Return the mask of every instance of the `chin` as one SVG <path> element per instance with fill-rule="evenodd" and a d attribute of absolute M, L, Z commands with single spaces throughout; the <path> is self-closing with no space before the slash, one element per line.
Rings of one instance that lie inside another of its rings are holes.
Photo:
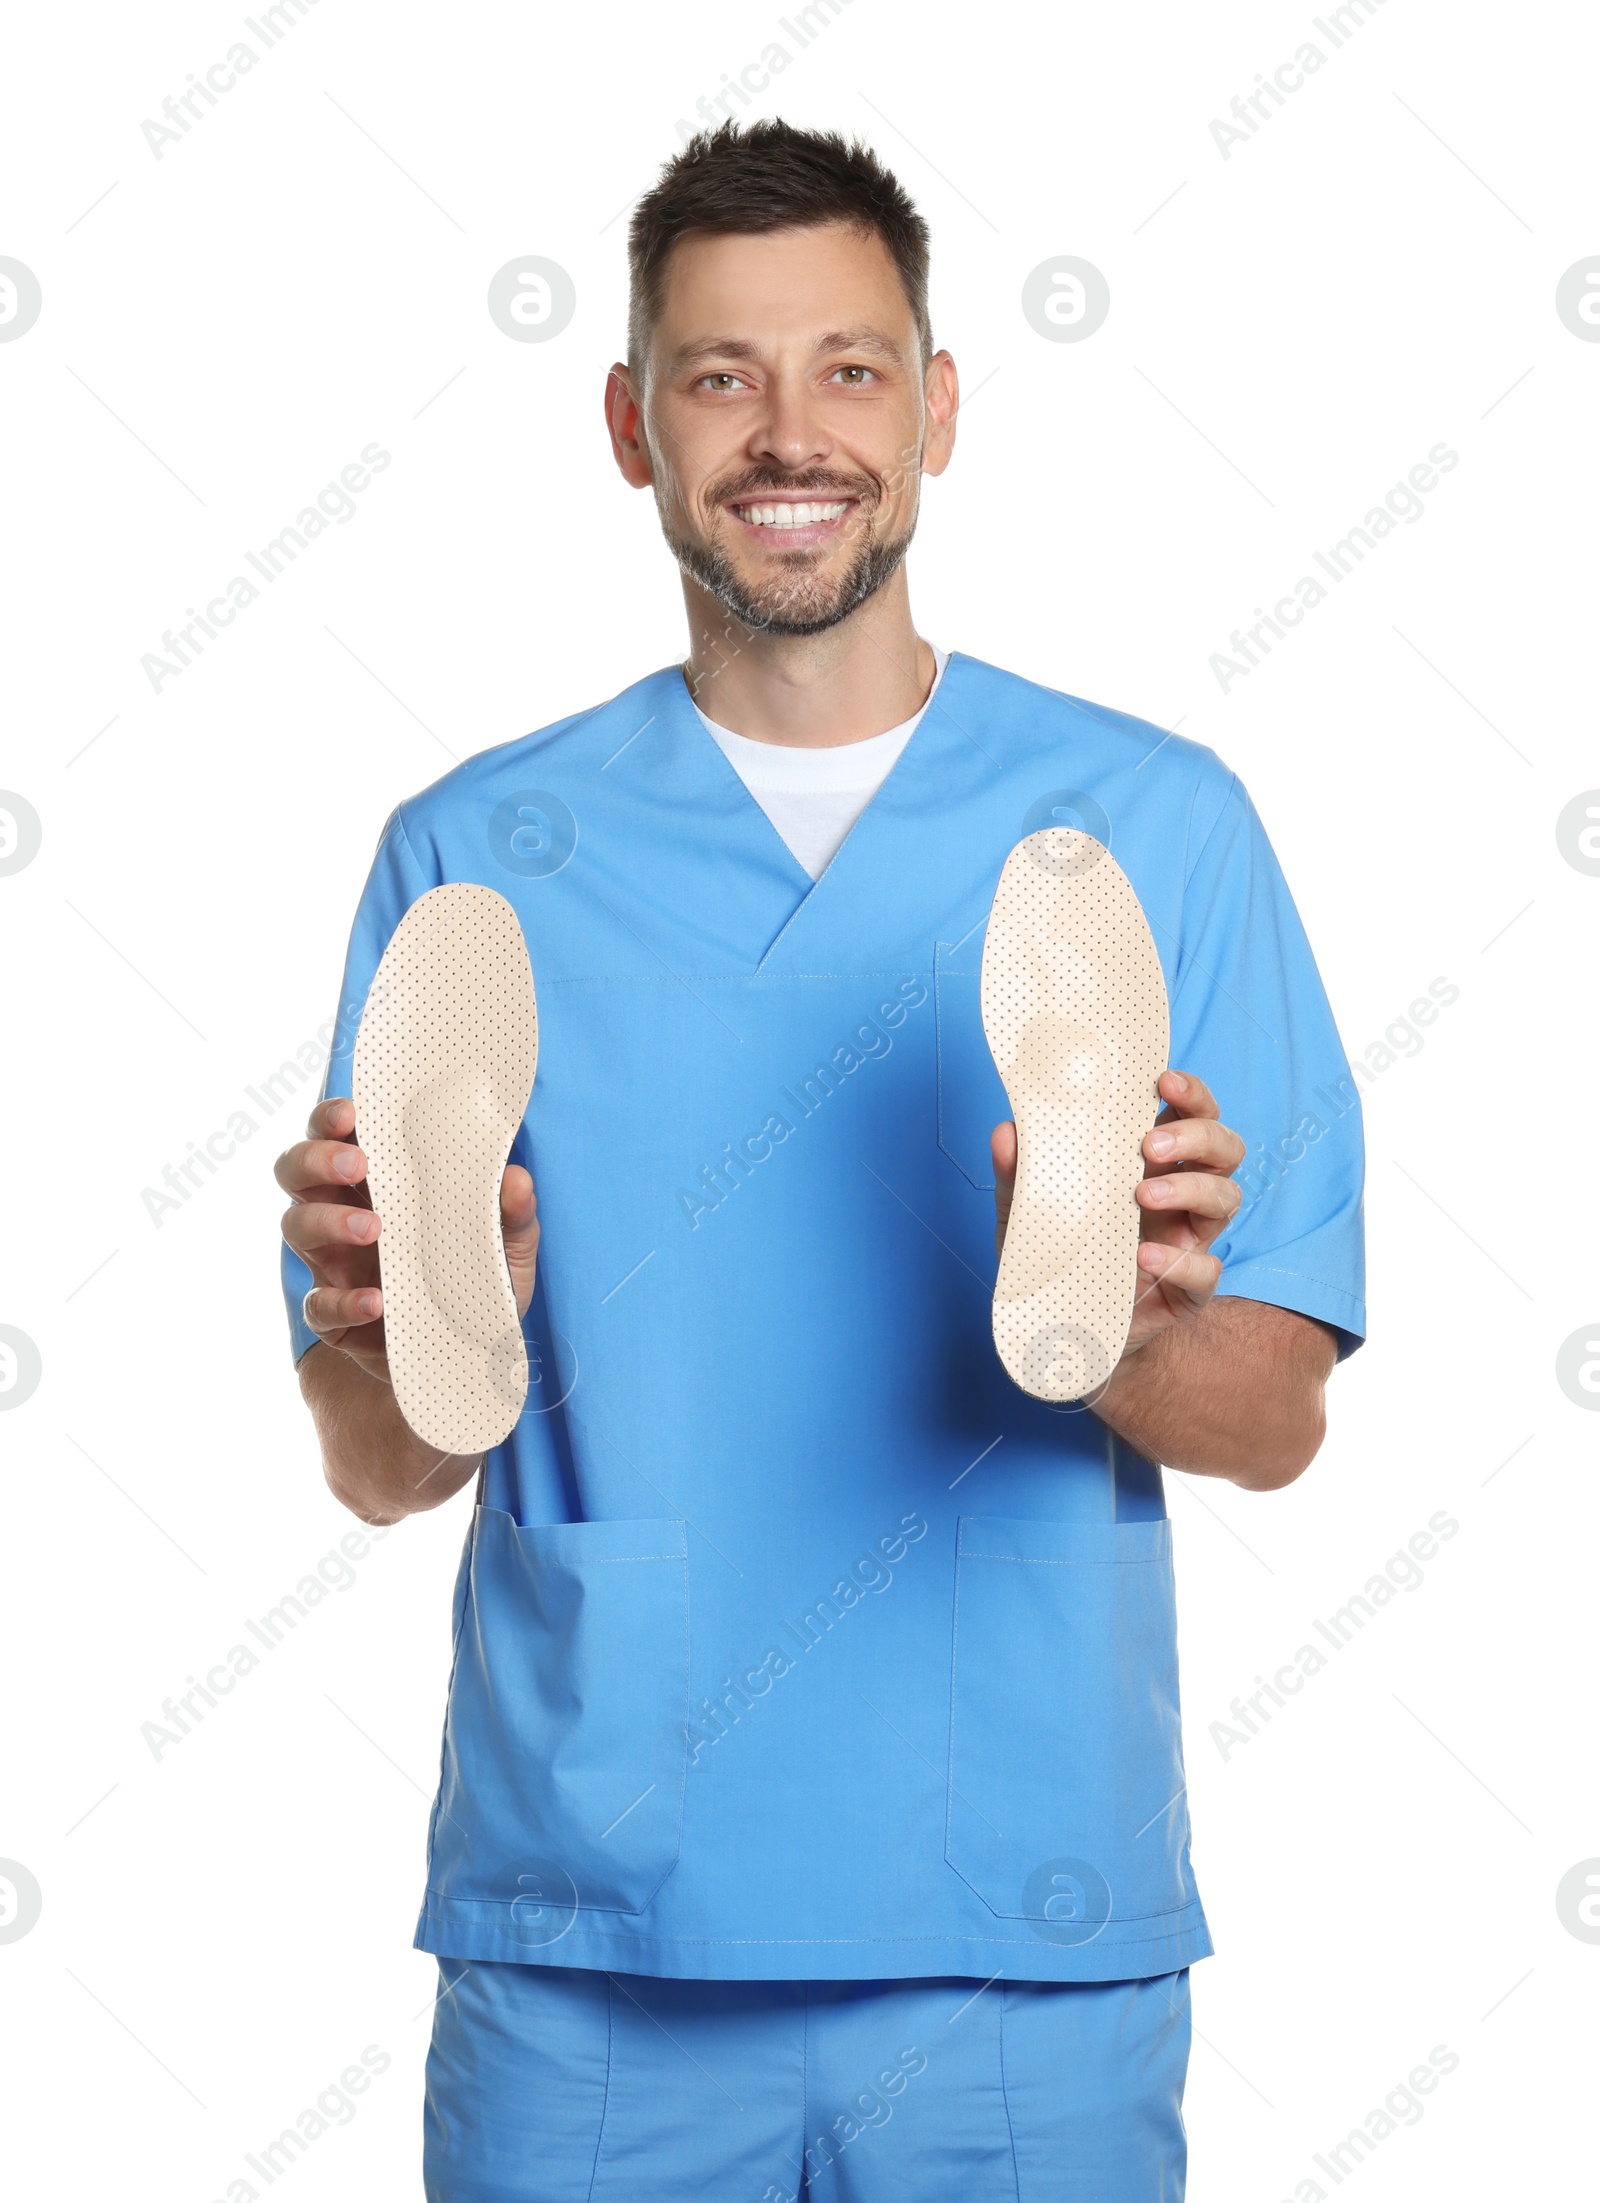
<path fill-rule="evenodd" d="M 803 551 L 769 554 L 778 566 L 767 565 L 760 573 L 745 574 L 722 545 L 667 538 L 682 568 L 720 601 L 744 625 L 755 632 L 797 637 L 824 632 L 848 618 L 898 570 L 911 539 L 909 534 L 890 545 L 857 544 L 852 550 L 843 546 L 825 570 L 814 564 L 814 555 Z"/>

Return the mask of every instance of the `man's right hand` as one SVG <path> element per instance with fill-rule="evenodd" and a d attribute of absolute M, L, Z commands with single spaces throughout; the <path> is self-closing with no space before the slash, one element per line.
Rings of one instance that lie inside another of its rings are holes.
<path fill-rule="evenodd" d="M 378 1252 L 382 1220 L 372 1211 L 365 1156 L 355 1144 L 354 1106 L 347 1098 L 329 1098 L 312 1111 L 306 1140 L 285 1151 L 274 1168 L 278 1183 L 292 1198 L 282 1226 L 285 1242 L 309 1267 L 314 1282 L 305 1299 L 304 1316 L 327 1353 L 309 1352 L 300 1363 L 300 1385 L 317 1427 L 327 1481 L 335 1496 L 367 1523 L 390 1523 L 444 1502 L 467 1483 L 478 1470 L 478 1457 L 440 1456 L 404 1424 L 388 1375 Z M 501 1179 L 501 1215 L 506 1259 L 520 1316 L 532 1299 L 539 1231 L 531 1176 L 519 1166 L 510 1166 Z"/>
<path fill-rule="evenodd" d="M 355 1144 L 355 1110 L 351 1100 L 336 1097 L 319 1103 L 308 1121 L 308 1138 L 285 1151 L 275 1164 L 275 1178 L 292 1203 L 281 1221 L 284 1240 L 310 1269 L 314 1283 L 304 1300 L 303 1315 L 320 1342 L 346 1354 L 372 1377 L 388 1384 L 377 1244 L 382 1222 L 372 1211 L 365 1156 Z"/>
<path fill-rule="evenodd" d="M 293 1203 L 282 1219 L 283 1239 L 310 1269 L 314 1281 L 304 1303 L 304 1318 L 321 1343 L 343 1354 L 378 1381 L 389 1384 L 378 1254 L 381 1220 L 372 1210 L 365 1155 L 355 1144 L 355 1106 L 346 1098 L 331 1098 L 319 1104 L 308 1121 L 308 1138 L 287 1150 L 275 1165 L 275 1179 Z M 533 1185 L 527 1170 L 515 1165 L 507 1167 L 501 1185 L 501 1215 L 505 1252 L 519 1316 L 526 1313 L 534 1288 L 539 1231 Z"/>

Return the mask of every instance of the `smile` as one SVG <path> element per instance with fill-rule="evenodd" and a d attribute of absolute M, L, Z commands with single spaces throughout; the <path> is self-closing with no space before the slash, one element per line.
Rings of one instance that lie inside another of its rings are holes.
<path fill-rule="evenodd" d="M 733 508 L 748 524 L 760 526 L 790 527 L 805 526 L 836 519 L 844 513 L 848 504 L 847 500 L 829 503 L 773 503 L 739 506 Z"/>
<path fill-rule="evenodd" d="M 851 510 L 855 500 L 847 498 L 827 501 L 770 500 L 730 505 L 727 509 L 737 521 L 750 528 L 775 531 L 791 539 L 802 536 L 818 541 Z"/>

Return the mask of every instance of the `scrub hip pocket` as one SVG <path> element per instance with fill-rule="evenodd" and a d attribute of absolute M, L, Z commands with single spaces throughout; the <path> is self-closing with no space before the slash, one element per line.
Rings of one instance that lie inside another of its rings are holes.
<path fill-rule="evenodd" d="M 513 1942 L 553 1940 L 580 1910 L 638 1913 L 679 1859 L 686 1759 L 688 1628 L 686 1525 L 669 1519 L 522 1526 L 502 1510 L 480 1508 L 475 1522 L 446 1728 L 445 1777 L 434 1833 L 433 1888 L 450 1898 L 500 1908 Z"/>
<path fill-rule="evenodd" d="M 1190 1866 L 1177 1678 L 1175 1606 L 1169 1521 L 1086 1523 L 963 1518 L 958 1526 L 946 1860 L 997 1917 L 1026 1922 L 1042 1939 L 1059 1943 L 1135 1943 L 1197 1900 Z"/>

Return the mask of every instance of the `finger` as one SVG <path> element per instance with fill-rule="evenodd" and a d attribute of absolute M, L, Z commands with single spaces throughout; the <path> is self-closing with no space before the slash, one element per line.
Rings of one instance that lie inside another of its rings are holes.
<path fill-rule="evenodd" d="M 1218 1117 L 1218 1106 L 1208 1087 L 1196 1076 L 1169 1069 L 1158 1079 L 1158 1092 L 1174 1112 L 1184 1117 Z"/>
<path fill-rule="evenodd" d="M 996 1126 L 991 1133 L 991 1153 L 995 1175 L 995 1239 L 997 1258 L 1002 1253 L 1014 1197 L 1019 1151 L 1018 1135 L 1015 1123 L 1009 1120 Z"/>
<path fill-rule="evenodd" d="M 1014 1186 L 1018 1154 L 1018 1139 L 1014 1122 L 1006 1121 L 994 1127 L 991 1136 L 991 1152 L 997 1183 L 997 1193 L 1003 1185 L 1008 1194 Z"/>
<path fill-rule="evenodd" d="M 1142 1141 L 1142 1153 L 1155 1168 L 1168 1172 L 1183 1166 L 1230 1175 L 1243 1160 L 1247 1149 L 1236 1132 L 1212 1118 L 1194 1118 L 1159 1123 Z"/>
<path fill-rule="evenodd" d="M 1209 1220 L 1218 1225 L 1232 1218 L 1241 1204 L 1242 1190 L 1234 1179 L 1203 1172 L 1157 1175 L 1138 1184 L 1135 1195 L 1140 1207 L 1158 1214 L 1186 1213 L 1192 1220 Z"/>
<path fill-rule="evenodd" d="M 325 1202 L 303 1202 L 291 1207 L 282 1218 L 282 1236 L 291 1249 L 310 1262 L 332 1251 L 369 1247 L 377 1238 L 382 1225 L 372 1210 Z"/>
<path fill-rule="evenodd" d="M 317 1105 L 311 1113 L 307 1127 L 308 1135 L 314 1139 L 328 1138 L 341 1139 L 354 1137 L 355 1115 L 353 1100 L 342 1097 L 330 1097 Z"/>
<path fill-rule="evenodd" d="M 273 1173 L 279 1186 L 296 1201 L 324 1188 L 352 1186 L 366 1180 L 367 1160 L 360 1148 L 346 1142 L 326 1138 L 297 1143 L 278 1157 Z"/>
<path fill-rule="evenodd" d="M 319 1336 L 365 1326 L 374 1322 L 382 1315 L 382 1294 L 378 1288 L 366 1287 L 352 1290 L 323 1287 L 315 1287 L 305 1295 L 302 1311 L 305 1322 Z"/>
<path fill-rule="evenodd" d="M 533 1296 L 540 1228 L 532 1178 L 525 1168 L 511 1164 L 503 1173 L 500 1199 L 504 1251 L 519 1316 L 526 1313 Z"/>
<path fill-rule="evenodd" d="M 1142 1242 L 1139 1249 L 1138 1266 L 1142 1278 L 1148 1283 L 1158 1285 L 1167 1296 L 1186 1298 L 1196 1308 L 1212 1298 L 1222 1273 L 1222 1265 L 1218 1259 L 1198 1248 L 1182 1249 L 1154 1242 Z"/>
<path fill-rule="evenodd" d="M 501 1191 L 501 1212 L 503 1243 L 520 1307 L 531 1297 L 534 1265 L 540 1238 L 540 1229 L 531 1175 L 522 1166 L 509 1166 L 503 1175 Z"/>
<path fill-rule="evenodd" d="M 524 1237 L 537 1231 L 537 1207 L 531 1175 L 523 1166 L 509 1165 L 503 1174 L 500 1198 L 502 1229 L 507 1238 Z"/>

